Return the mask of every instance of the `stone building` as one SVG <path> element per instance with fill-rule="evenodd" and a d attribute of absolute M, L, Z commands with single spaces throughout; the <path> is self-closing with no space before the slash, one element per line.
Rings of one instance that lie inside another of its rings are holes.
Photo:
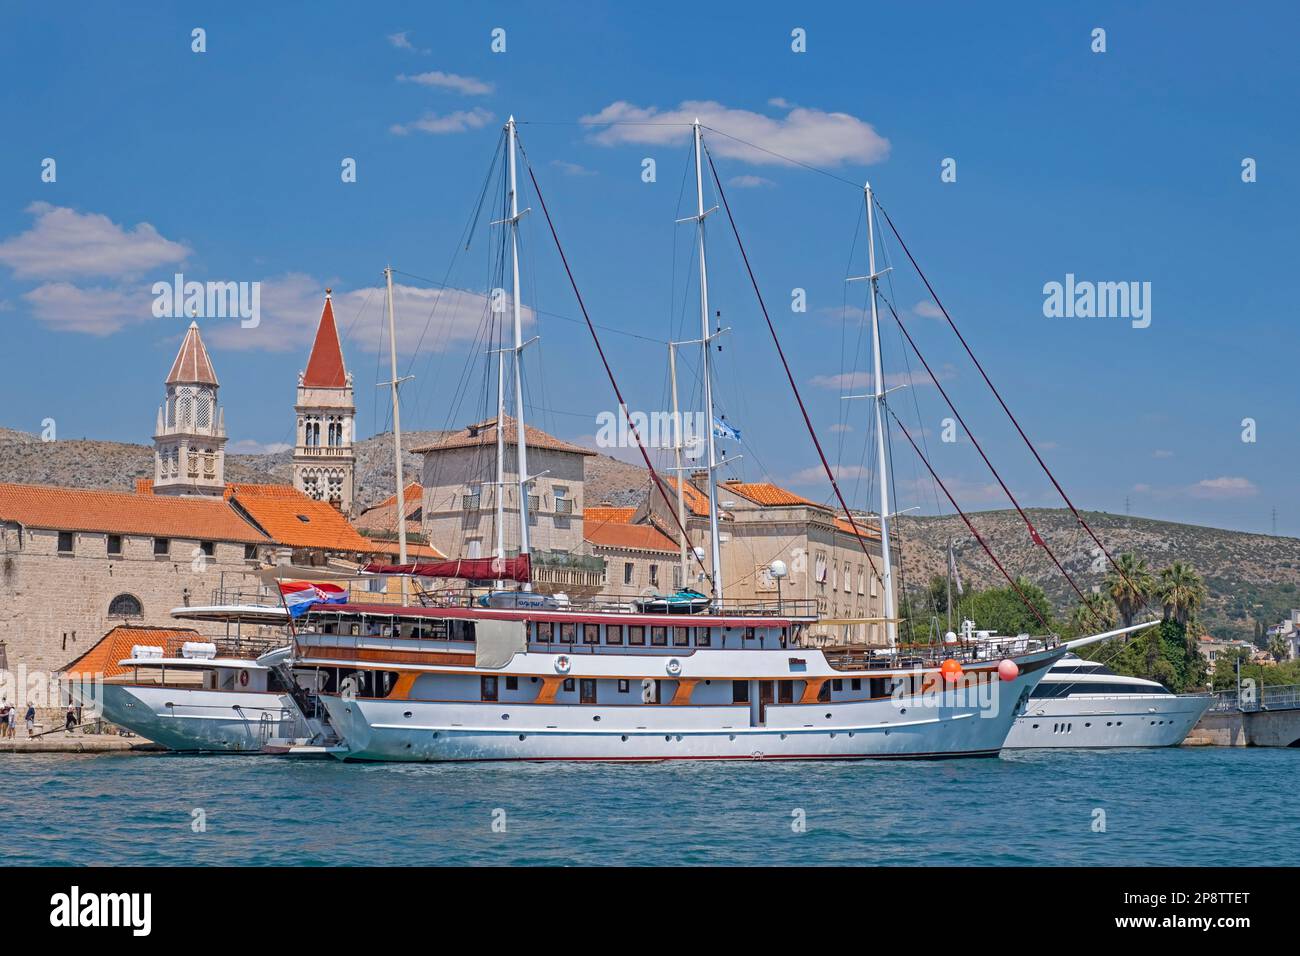
<path fill-rule="evenodd" d="M 220 496 L 224 489 L 224 447 L 227 441 L 223 411 L 218 404 L 217 395 L 219 384 L 196 323 L 191 322 L 165 383 L 165 402 L 158 412 L 154 438 L 155 464 L 153 487 L 157 494 L 208 495 Z"/>
<path fill-rule="evenodd" d="M 352 374 L 346 370 L 332 306 L 331 291 L 327 289 L 322 314 L 305 370 L 299 373 L 295 410 L 296 434 L 292 468 L 293 486 L 316 500 L 328 501 L 349 517 L 354 515 L 354 488 L 355 456 L 353 447 L 355 428 L 355 411 Z"/>
<path fill-rule="evenodd" d="M 505 552 L 508 557 L 519 552 L 519 512 L 514 419 L 505 418 L 504 487 L 496 487 L 497 420 L 475 423 L 412 451 L 423 455 L 421 514 L 428 544 L 450 557 L 490 557 L 496 553 L 496 495 L 503 495 Z M 584 461 L 596 452 L 564 441 L 525 424 L 529 471 L 534 475 L 528 502 L 530 540 L 535 585 L 541 590 L 558 590 L 575 596 L 598 592 L 604 583 L 603 562 L 589 553 L 583 537 Z"/>

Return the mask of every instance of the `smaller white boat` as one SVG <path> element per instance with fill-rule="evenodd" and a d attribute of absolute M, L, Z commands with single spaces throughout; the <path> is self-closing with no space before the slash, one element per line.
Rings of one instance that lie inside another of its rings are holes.
<path fill-rule="evenodd" d="M 1176 695 L 1156 681 L 1117 674 L 1102 664 L 1069 653 L 1053 666 L 1033 690 L 1024 713 L 1015 722 L 1004 746 L 1009 749 L 1058 748 L 1168 747 L 1180 745 L 1211 703 L 1210 695 Z"/>

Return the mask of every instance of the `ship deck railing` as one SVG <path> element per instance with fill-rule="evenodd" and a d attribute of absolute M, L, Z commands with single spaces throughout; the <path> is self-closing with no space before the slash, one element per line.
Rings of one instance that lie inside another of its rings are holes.
<path fill-rule="evenodd" d="M 640 610 L 636 603 L 655 599 L 650 597 L 634 597 L 622 595 L 595 595 L 589 597 L 571 598 L 557 606 L 537 609 L 552 612 L 640 615 L 649 614 L 688 626 L 691 621 L 706 622 L 713 616 L 766 618 L 788 618 L 801 621 L 814 621 L 817 616 L 817 602 L 813 599 L 770 600 L 725 598 L 716 605 L 693 613 L 669 613 Z M 480 594 L 463 591 L 429 591 L 412 588 L 406 599 L 406 604 L 413 607 L 462 609 L 483 607 L 478 601 Z M 353 588 L 350 597 L 351 603 L 403 606 L 402 595 L 396 592 L 370 592 Z M 508 606 L 497 610 L 512 610 Z"/>

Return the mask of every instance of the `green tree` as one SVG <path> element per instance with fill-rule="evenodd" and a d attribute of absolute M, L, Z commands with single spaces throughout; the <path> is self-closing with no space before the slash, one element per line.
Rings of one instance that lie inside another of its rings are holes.
<path fill-rule="evenodd" d="M 1053 625 L 1053 610 L 1043 590 L 1022 577 L 1015 582 L 1024 596 L 1024 601 L 1013 587 L 993 588 L 968 594 L 962 598 L 963 615 L 975 621 L 978 628 L 992 630 L 1004 635 L 1015 635 L 1023 633 L 1041 634 L 1044 629 L 1039 617 L 1046 622 L 1049 630 Z M 1036 609 L 1037 615 L 1027 607 L 1025 600 Z"/>
<path fill-rule="evenodd" d="M 1084 636 L 1114 629 L 1117 618 L 1117 612 L 1114 604 L 1107 595 L 1095 592 L 1085 594 L 1084 599 L 1074 606 L 1069 613 L 1067 624 L 1071 636 Z"/>
<path fill-rule="evenodd" d="M 1118 556 L 1115 567 L 1108 572 L 1104 580 L 1104 587 L 1116 606 L 1123 626 L 1128 627 L 1132 625 L 1136 616 L 1151 595 L 1155 582 L 1145 559 L 1139 558 L 1131 551 Z"/>

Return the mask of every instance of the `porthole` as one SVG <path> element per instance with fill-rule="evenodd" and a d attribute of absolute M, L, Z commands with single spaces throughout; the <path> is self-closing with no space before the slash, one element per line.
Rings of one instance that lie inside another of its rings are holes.
<path fill-rule="evenodd" d="M 500 716 L 503 721 L 507 721 L 510 719 L 510 715 L 508 713 L 504 713 Z"/>
<path fill-rule="evenodd" d="M 629 739 L 627 734 L 621 735 L 621 739 L 624 743 L 625 742 Z"/>
<path fill-rule="evenodd" d="M 403 713 L 403 717 L 408 719 L 412 717 L 412 712 L 408 711 L 407 711 Z"/>
<path fill-rule="evenodd" d="M 600 715 L 596 715 L 592 718 L 594 722 L 599 722 L 601 719 Z"/>
<path fill-rule="evenodd" d="M 518 737 L 519 740 L 522 741 L 526 740 L 526 735 L 522 734 L 519 734 Z"/>

